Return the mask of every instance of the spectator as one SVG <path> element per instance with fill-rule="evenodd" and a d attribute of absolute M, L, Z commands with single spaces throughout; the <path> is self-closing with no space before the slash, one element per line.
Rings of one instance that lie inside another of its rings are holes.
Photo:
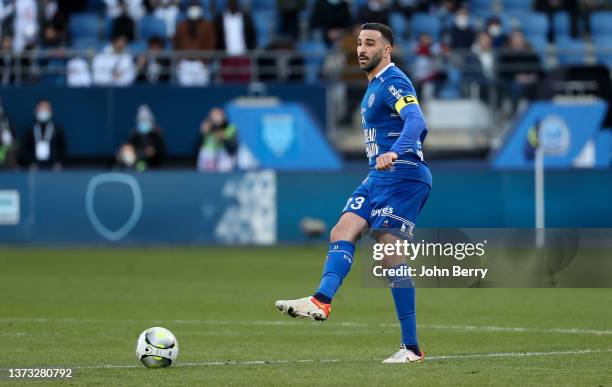
<path fill-rule="evenodd" d="M 471 50 L 473 54 L 477 59 L 485 79 L 490 80 L 494 79 L 495 75 L 495 58 L 493 48 L 492 40 L 488 33 L 484 32 L 480 32 L 477 37 L 477 39 Z"/>
<path fill-rule="evenodd" d="M 212 24 L 203 18 L 203 9 L 201 5 L 198 1 L 193 1 L 187 10 L 187 20 L 180 23 L 177 27 L 174 39 L 174 49 L 181 51 L 210 51 L 215 49 L 216 43 L 216 39 L 214 29 Z M 208 84 L 210 76 L 208 67 L 204 64 L 209 61 L 200 57 L 181 54 L 181 59 L 177 68 L 177 75 L 179 84 L 186 86 L 200 86 Z"/>
<path fill-rule="evenodd" d="M 66 147 L 64 132 L 60 125 L 53 121 L 53 113 L 51 103 L 47 100 L 42 100 L 36 104 L 35 113 L 35 121 L 31 128 L 24 134 L 20 150 L 21 156 L 20 158 L 23 165 L 32 168 L 46 168 L 61 169 L 62 163 L 64 162 Z"/>
<path fill-rule="evenodd" d="M 152 9 L 152 12 L 155 17 L 165 21 L 166 26 L 166 31 L 167 37 L 173 37 L 175 33 L 176 22 L 179 14 L 179 0 L 149 0 L 149 3 Z"/>
<path fill-rule="evenodd" d="M 25 50 L 29 46 L 36 46 L 39 28 L 38 21 L 38 7 L 35 0 L 20 0 L 15 3 L 15 12 L 13 26 L 13 47 L 15 52 L 20 53 Z"/>
<path fill-rule="evenodd" d="M 492 45 L 496 48 L 500 48 L 505 45 L 507 38 L 503 31 L 503 28 L 501 20 L 498 16 L 492 16 L 487 19 L 485 28 L 487 32 L 492 40 Z"/>
<path fill-rule="evenodd" d="M 372 22 L 381 23 L 389 25 L 390 4 L 390 0 L 369 0 L 360 6 L 358 12 L 358 21 L 361 23 Z"/>
<path fill-rule="evenodd" d="M 501 53 L 498 59 L 499 76 L 505 84 L 510 97 L 514 104 L 522 97 L 529 96 L 533 87 L 539 79 L 541 74 L 542 69 L 539 57 L 536 54 L 530 47 L 521 31 L 516 30 L 511 33 L 508 42 L 506 49 Z"/>
<path fill-rule="evenodd" d="M 278 17 L 280 21 L 280 26 L 279 31 L 281 35 L 297 40 L 299 36 L 299 13 L 306 8 L 306 0 L 277 0 Z"/>
<path fill-rule="evenodd" d="M 2 36 L 0 48 L 0 85 L 18 84 L 31 82 L 36 79 L 37 70 L 36 66 L 33 62 L 33 46 L 26 47 L 25 51 L 18 53 L 13 50 L 13 39 L 11 35 L 6 34 Z"/>
<path fill-rule="evenodd" d="M 147 104 L 139 106 L 136 118 L 136 128 L 126 143 L 122 145 L 117 155 L 117 163 L 122 167 L 143 171 L 147 169 L 160 167 L 165 157 L 165 146 L 161 128 L 157 124 L 154 116 Z"/>
<path fill-rule="evenodd" d="M 547 37 L 549 42 L 555 42 L 556 36 L 554 25 L 554 14 L 566 10 L 566 6 L 576 3 L 576 0 L 535 0 L 535 8 L 537 11 L 546 13 L 548 20 L 548 28 Z M 576 38 L 578 34 L 577 27 L 577 15 L 570 15 L 571 17 L 570 27 L 572 36 Z"/>
<path fill-rule="evenodd" d="M 148 42 L 148 51 L 137 59 L 138 79 L 137 77 L 138 82 L 153 84 L 168 83 L 170 80 L 170 59 L 162 56 L 162 51 L 164 44 L 163 40 L 158 37 L 151 37 Z"/>
<path fill-rule="evenodd" d="M 468 49 L 473 45 L 475 36 L 474 31 L 470 25 L 470 17 L 468 9 L 466 7 L 462 7 L 457 10 L 454 17 L 453 24 L 447 34 L 446 43 L 453 49 Z"/>
<path fill-rule="evenodd" d="M 15 9 L 13 1 L 4 0 L 0 0 L 0 38 L 4 35 L 13 33 L 12 28 L 12 17 L 13 19 Z"/>
<path fill-rule="evenodd" d="M 213 25 L 203 18 L 203 9 L 201 5 L 198 1 L 194 1 L 187 9 L 186 16 L 188 18 L 177 26 L 174 38 L 174 49 L 179 50 L 201 51 L 214 50 L 216 45 L 216 40 Z"/>
<path fill-rule="evenodd" d="M 0 104 L 0 170 L 5 169 L 9 169 L 15 166 L 15 153 L 16 147 L 15 136 L 10 125 L 8 118 L 5 113 L 1 103 Z"/>
<path fill-rule="evenodd" d="M 58 48 L 65 47 L 68 41 L 67 20 L 66 15 L 60 12 L 59 5 L 57 0 L 41 0 L 40 4 L 39 23 L 41 27 L 41 34 L 40 38 L 42 47 L 47 49 L 52 48 Z"/>
<path fill-rule="evenodd" d="M 416 47 L 414 51 L 415 57 L 412 67 L 412 78 L 415 82 L 415 86 L 419 95 L 423 89 L 423 100 L 436 94 L 437 90 L 442 82 L 446 79 L 446 75 L 442 68 L 439 57 L 442 52 L 440 45 L 433 42 L 433 38 L 428 34 L 424 33 L 419 36 Z"/>
<path fill-rule="evenodd" d="M 310 26 L 311 30 L 319 30 L 323 33 L 323 38 L 327 45 L 330 46 L 342 38 L 352 25 L 352 20 L 350 11 L 350 7 L 347 1 L 343 0 L 316 0 L 310 20 Z"/>
<path fill-rule="evenodd" d="M 213 108 L 209 113 L 208 118 L 201 123 L 200 130 L 200 137 L 198 143 L 197 167 L 199 171 L 210 171 L 227 172 L 235 169 L 237 162 L 238 146 L 236 126 L 228 122 L 226 114 L 221 108 Z"/>
<path fill-rule="evenodd" d="M 258 79 L 261 81 L 289 82 L 296 81 L 303 81 L 304 77 L 304 58 L 299 54 L 290 54 L 287 52 L 295 52 L 296 48 L 293 40 L 286 38 L 279 38 L 268 45 L 265 50 L 264 55 L 257 60 L 259 75 Z"/>
<path fill-rule="evenodd" d="M 238 0 L 228 0 L 225 11 L 215 17 L 215 27 L 217 39 L 217 49 L 224 51 L 230 56 L 222 59 L 221 65 L 222 79 L 227 82 L 250 82 L 251 73 L 251 61 L 246 55 L 248 50 L 252 50 L 256 48 L 257 42 L 257 37 L 253 20 L 250 14 L 241 9 Z"/>
<path fill-rule="evenodd" d="M 129 42 L 134 41 L 135 37 L 135 22 L 130 16 L 127 9 L 127 5 L 120 1 L 119 8 L 119 15 L 114 18 L 111 29 L 111 38 L 114 38 L 118 36 L 125 36 Z"/>
<path fill-rule="evenodd" d="M 84 58 L 76 57 L 69 60 L 67 64 L 67 85 L 70 87 L 88 87 L 92 85 L 92 77 L 91 72 L 89 68 L 89 64 Z"/>
<path fill-rule="evenodd" d="M 93 60 L 93 78 L 94 84 L 104 86 L 125 86 L 130 85 L 134 82 L 136 75 L 136 69 L 134 65 L 134 61 L 132 55 L 127 50 L 127 38 L 124 36 L 116 36 L 111 43 L 103 52 L 96 55 Z"/>
<path fill-rule="evenodd" d="M 7 34 L 3 34 L 1 38 L 0 55 L 1 53 L 0 62 L 0 85 L 7 85 L 12 84 L 15 80 L 16 61 L 14 56 L 12 48 L 13 44 L 12 36 Z"/>
<path fill-rule="evenodd" d="M 103 0 L 107 7 L 107 17 L 111 19 L 117 18 L 124 11 L 123 7 L 127 11 L 127 15 L 133 20 L 138 21 L 143 16 L 144 12 L 143 0 Z"/>

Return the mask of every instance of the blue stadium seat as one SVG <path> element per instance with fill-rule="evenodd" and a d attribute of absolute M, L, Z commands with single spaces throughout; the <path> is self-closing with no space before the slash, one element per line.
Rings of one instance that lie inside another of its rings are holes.
<path fill-rule="evenodd" d="M 86 0 L 86 4 L 85 8 L 86 12 L 93 12 L 101 14 L 105 11 L 106 7 L 103 1 L 99 0 Z"/>
<path fill-rule="evenodd" d="M 521 12 L 519 13 L 514 13 L 514 17 L 517 19 L 520 24 L 520 29 L 527 35 L 540 35 L 543 37 L 545 37 L 548 31 L 548 19 L 545 15 L 541 13 L 531 12 Z"/>
<path fill-rule="evenodd" d="M 262 48 L 266 46 L 271 40 L 273 35 L 277 29 L 276 20 L 277 22 L 276 11 L 274 10 L 258 10 L 253 13 L 253 18 L 257 35 L 258 47 Z"/>
<path fill-rule="evenodd" d="M 275 10 L 277 5 L 277 1 L 275 0 L 251 0 L 251 7 L 253 11 L 266 10 Z"/>
<path fill-rule="evenodd" d="M 300 52 L 303 53 L 305 60 L 305 71 L 306 73 L 304 78 L 307 83 L 317 83 L 319 79 L 319 76 L 324 59 L 324 55 L 326 48 L 323 42 L 315 40 L 311 40 L 309 41 L 303 41 L 299 42 L 297 47 Z"/>
<path fill-rule="evenodd" d="M 138 35 L 140 39 L 148 40 L 149 38 L 154 37 L 166 38 L 167 34 L 167 29 L 165 21 L 161 19 L 155 17 L 151 15 L 146 15 L 141 18 L 138 27 L 139 35 Z"/>
<path fill-rule="evenodd" d="M 412 17 L 411 34 L 412 34 L 411 38 L 416 39 L 420 34 L 426 33 L 432 36 L 436 40 L 439 38 L 441 27 L 439 19 L 435 16 L 427 14 L 421 13 L 417 13 Z"/>
<path fill-rule="evenodd" d="M 562 37 L 557 39 L 555 43 L 558 51 L 558 55 L 559 63 L 563 65 L 582 64 L 586 62 L 587 55 L 585 42 L 581 40 L 574 39 Z"/>
<path fill-rule="evenodd" d="M 469 8 L 471 13 L 480 12 L 491 12 L 492 8 L 492 2 L 489 0 L 470 0 L 469 3 Z"/>
<path fill-rule="evenodd" d="M 612 11 L 605 12 L 596 12 L 592 14 L 590 19 L 591 23 L 591 29 L 593 35 L 608 35 L 612 37 Z"/>
<path fill-rule="evenodd" d="M 596 36 L 593 36 L 593 42 L 595 46 L 595 50 L 597 61 L 598 63 L 606 65 L 612 68 L 612 40 L 610 36 L 604 35 L 600 35 Z"/>
<path fill-rule="evenodd" d="M 128 45 L 129 52 L 133 55 L 138 55 L 146 52 L 147 48 L 147 42 L 144 40 L 136 40 Z"/>
<path fill-rule="evenodd" d="M 568 12 L 556 12 L 553 17 L 553 26 L 557 37 L 568 37 L 570 34 L 570 18 Z"/>
<path fill-rule="evenodd" d="M 393 30 L 395 39 L 399 42 L 403 41 L 407 38 L 408 30 L 408 22 L 403 14 L 396 12 L 391 12 L 389 19 L 390 26 Z"/>
<path fill-rule="evenodd" d="M 103 44 L 97 39 L 91 38 L 86 38 L 88 37 L 83 38 L 79 37 L 72 40 L 71 44 L 71 48 L 77 50 L 85 50 L 92 49 L 97 51 L 103 48 Z"/>
<path fill-rule="evenodd" d="M 533 0 L 503 0 L 503 7 L 505 11 L 529 11 L 533 8 L 532 7 Z"/>
<path fill-rule="evenodd" d="M 87 38 L 96 39 L 99 37 L 100 29 L 100 19 L 98 15 L 94 13 L 78 13 L 71 16 L 69 23 L 69 31 L 70 35 L 73 39 L 80 38 Z"/>

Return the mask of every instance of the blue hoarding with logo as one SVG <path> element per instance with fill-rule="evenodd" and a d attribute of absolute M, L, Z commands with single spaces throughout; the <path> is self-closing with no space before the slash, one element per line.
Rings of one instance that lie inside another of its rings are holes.
<path fill-rule="evenodd" d="M 600 128 L 608 105 L 603 101 L 592 100 L 580 102 L 535 102 L 521 115 L 516 120 L 514 126 L 506 137 L 501 147 L 494 155 L 492 159 L 492 165 L 496 168 L 530 168 L 534 166 L 535 150 L 540 145 L 544 151 L 544 165 L 548 168 L 593 167 L 608 167 L 610 159 L 610 131 Z"/>
<path fill-rule="evenodd" d="M 341 168 L 341 161 L 323 136 L 322 131 L 303 107 L 297 103 L 273 103 L 269 105 L 252 105 L 235 102 L 229 104 L 226 109 L 231 120 L 239 129 L 239 136 L 243 145 L 248 148 L 257 161 L 259 166 L 279 170 L 337 170 Z"/>

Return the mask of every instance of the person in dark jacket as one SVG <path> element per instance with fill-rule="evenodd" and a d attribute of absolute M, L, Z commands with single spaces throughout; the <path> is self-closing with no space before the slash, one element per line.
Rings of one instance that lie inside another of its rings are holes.
<path fill-rule="evenodd" d="M 165 154 L 165 143 L 162 134 L 162 130 L 157 124 L 154 116 L 150 109 L 147 105 L 141 105 L 138 109 L 136 120 L 136 128 L 128 139 L 126 143 L 122 145 L 117 155 L 117 161 L 119 166 L 125 168 L 134 169 L 138 171 L 144 171 L 150 168 L 157 168 L 161 166 L 164 160 Z"/>
<path fill-rule="evenodd" d="M 310 19 L 310 30 L 319 30 L 322 32 L 324 41 L 329 46 L 341 39 L 344 35 L 352 26 L 352 20 L 350 10 L 350 6 L 348 2 L 344 0 L 317 0 L 314 6 Z"/>
<path fill-rule="evenodd" d="M 54 122 L 52 106 L 48 100 L 41 100 L 36 105 L 34 113 L 35 117 L 35 121 L 29 129 L 24 133 L 20 149 L 20 158 L 22 165 L 32 168 L 55 169 L 60 170 L 65 159 L 66 149 L 66 142 L 64 132 L 61 126 Z"/>

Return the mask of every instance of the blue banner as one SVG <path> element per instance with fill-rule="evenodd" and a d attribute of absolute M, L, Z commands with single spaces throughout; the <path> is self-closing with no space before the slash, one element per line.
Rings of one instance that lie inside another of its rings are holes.
<path fill-rule="evenodd" d="M 492 165 L 496 168 L 532 168 L 534 164 L 535 150 L 540 144 L 544 151 L 544 167 L 551 168 L 591 167 L 608 167 L 610 160 L 610 148 L 604 146 L 609 143 L 609 135 L 599 135 L 602 131 L 601 125 L 608 106 L 604 101 L 586 101 L 584 102 L 536 102 L 530 105 L 526 112 L 517 119 L 514 126 L 505 139 L 501 147 L 492 158 Z"/>

